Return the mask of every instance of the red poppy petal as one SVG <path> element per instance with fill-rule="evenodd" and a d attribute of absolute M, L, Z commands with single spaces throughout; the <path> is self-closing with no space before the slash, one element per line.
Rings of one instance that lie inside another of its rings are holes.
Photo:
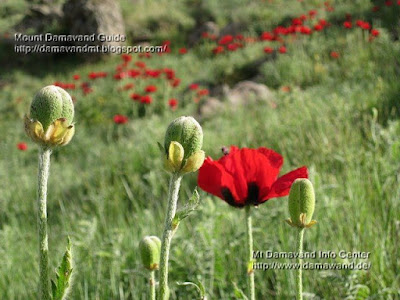
<path fill-rule="evenodd" d="M 225 200 L 222 191 L 224 188 L 228 188 L 236 202 L 238 198 L 235 187 L 233 178 L 230 174 L 226 172 L 224 168 L 218 161 L 214 161 L 209 157 L 207 157 L 199 171 L 198 180 L 198 184 L 201 189 L 218 197 Z"/>
<path fill-rule="evenodd" d="M 264 199 L 260 202 L 264 202 L 271 198 L 277 197 L 281 197 L 285 196 L 289 194 L 290 188 L 294 180 L 298 178 L 308 178 L 308 172 L 307 167 L 304 166 L 302 167 L 294 170 L 280 177 L 275 181 L 270 190 L 267 194 L 261 194 L 261 199 Z"/>

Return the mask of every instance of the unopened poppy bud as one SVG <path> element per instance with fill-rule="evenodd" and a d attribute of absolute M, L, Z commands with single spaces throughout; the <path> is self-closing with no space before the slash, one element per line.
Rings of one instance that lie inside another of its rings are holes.
<path fill-rule="evenodd" d="M 74 115 L 74 108 L 72 100 L 69 94 L 63 89 L 59 87 L 51 85 L 43 88 L 35 95 L 32 101 L 30 111 L 30 115 L 25 117 L 25 130 L 29 137 L 35 142 L 44 146 L 49 147 L 60 145 L 66 145 L 71 139 L 74 134 L 74 126 L 72 123 Z"/>
<path fill-rule="evenodd" d="M 291 226 L 301 228 L 307 227 L 308 228 L 315 224 L 317 222 L 312 220 L 315 204 L 315 196 L 313 186 L 309 180 L 305 178 L 301 178 L 295 180 L 292 185 L 290 190 L 289 197 L 289 207 L 290 217 L 287 221 Z"/>
<path fill-rule="evenodd" d="M 203 163 L 205 154 L 201 149 L 203 141 L 203 133 L 200 124 L 192 117 L 187 117 L 183 116 L 174 120 L 167 129 L 164 144 L 164 149 L 166 153 L 165 166 L 169 172 L 182 173 L 182 174 L 198 170 Z"/>
<path fill-rule="evenodd" d="M 161 248 L 161 242 L 159 238 L 155 236 L 145 236 L 141 241 L 139 245 L 139 249 L 141 256 L 142 262 L 144 267 L 150 270 L 154 270 L 158 269 L 159 265 Z"/>

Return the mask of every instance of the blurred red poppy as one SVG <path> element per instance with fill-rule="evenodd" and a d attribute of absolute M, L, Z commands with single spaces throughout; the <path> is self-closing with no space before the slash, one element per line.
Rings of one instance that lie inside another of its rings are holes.
<path fill-rule="evenodd" d="M 317 31 L 322 31 L 323 30 L 323 26 L 321 24 L 318 24 L 314 25 L 314 30 Z"/>
<path fill-rule="evenodd" d="M 352 27 L 352 22 L 350 21 L 345 21 L 343 24 L 343 26 L 347 29 L 351 29 Z"/>
<path fill-rule="evenodd" d="M 141 95 L 136 93 L 132 93 L 130 96 L 131 99 L 137 101 L 141 100 L 142 95 L 141 97 Z"/>
<path fill-rule="evenodd" d="M 385 1 L 385 5 L 388 6 L 392 6 L 393 5 L 393 1 Z"/>
<path fill-rule="evenodd" d="M 148 95 L 144 95 L 146 96 L 142 96 L 140 100 L 140 102 L 146 104 L 150 104 L 152 101 L 152 97 Z"/>
<path fill-rule="evenodd" d="M 125 63 L 127 63 L 131 61 L 132 60 L 132 56 L 128 54 L 122 54 L 121 57 Z"/>
<path fill-rule="evenodd" d="M 146 64 L 145 63 L 141 61 L 137 61 L 136 63 L 135 61 L 135 65 L 140 68 L 146 68 Z"/>
<path fill-rule="evenodd" d="M 171 85 L 172 87 L 176 87 L 180 85 L 181 80 L 179 78 L 175 78 L 175 79 L 171 81 Z"/>
<path fill-rule="evenodd" d="M 278 177 L 284 159 L 281 155 L 270 149 L 262 147 L 257 149 L 241 148 L 232 145 L 228 154 L 216 161 L 214 161 L 208 156 L 199 171 L 198 182 L 199 187 L 205 191 L 218 197 L 235 207 L 243 207 L 247 205 L 258 205 L 263 203 L 272 198 L 285 196 L 289 194 L 290 187 L 296 178 L 308 178 L 308 169 L 304 166 L 294 170 L 280 177 Z"/>
<path fill-rule="evenodd" d="M 178 104 L 178 101 L 174 98 L 173 98 L 168 101 L 168 105 L 170 106 L 172 110 L 175 110 Z"/>
<path fill-rule="evenodd" d="M 380 9 L 380 7 L 379 6 L 375 6 L 371 9 L 373 13 L 374 12 L 378 12 Z"/>
<path fill-rule="evenodd" d="M 75 80 L 79 80 L 80 79 L 80 75 L 76 74 L 74 75 L 73 76 L 74 81 Z"/>
<path fill-rule="evenodd" d="M 226 36 L 222 36 L 218 42 L 218 44 L 222 45 L 226 45 L 232 42 L 233 40 L 233 36 L 231 35 L 224 35 Z"/>
<path fill-rule="evenodd" d="M 118 115 L 115 115 L 113 119 L 115 124 L 124 124 L 128 122 L 128 117 L 125 116 L 120 114 L 116 114 Z"/>
<path fill-rule="evenodd" d="M 340 54 L 338 52 L 334 51 L 333 50 L 330 54 L 331 57 L 335 59 L 339 58 L 340 56 Z"/>
<path fill-rule="evenodd" d="M 132 83 L 129 83 L 125 84 L 122 88 L 122 90 L 128 90 L 133 88 L 134 86 L 134 84 Z"/>
<path fill-rule="evenodd" d="M 193 83 L 189 85 L 189 89 L 192 90 L 197 90 L 199 88 L 199 84 Z"/>
<path fill-rule="evenodd" d="M 281 46 L 278 51 L 279 51 L 279 53 L 283 54 L 287 53 L 287 48 L 285 46 Z"/>
<path fill-rule="evenodd" d="M 209 94 L 209 90 L 207 89 L 202 89 L 198 91 L 197 90 L 197 95 L 200 96 L 205 96 Z"/>
<path fill-rule="evenodd" d="M 218 46 L 214 48 L 213 49 L 212 51 L 214 54 L 218 54 L 224 52 L 224 47 L 222 46 Z"/>
<path fill-rule="evenodd" d="M 380 30 L 374 29 L 371 30 L 371 35 L 375 37 L 379 36 L 380 32 L 378 31 Z"/>
<path fill-rule="evenodd" d="M 17 148 L 22 151 L 26 151 L 28 147 L 26 143 L 22 142 L 21 142 L 17 144 Z"/>
<path fill-rule="evenodd" d="M 156 92 L 157 91 L 157 87 L 153 85 L 149 85 L 145 88 L 145 92 L 150 93 Z"/>
<path fill-rule="evenodd" d="M 180 54 L 186 54 L 188 52 L 186 48 L 182 47 L 184 48 L 180 48 L 179 51 Z"/>
<path fill-rule="evenodd" d="M 269 47 L 265 47 L 264 50 L 264 52 L 268 54 L 273 53 L 273 48 Z"/>

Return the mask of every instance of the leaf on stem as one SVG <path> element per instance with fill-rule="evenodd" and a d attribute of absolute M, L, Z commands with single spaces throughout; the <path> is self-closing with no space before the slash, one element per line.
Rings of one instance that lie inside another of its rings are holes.
<path fill-rule="evenodd" d="M 184 206 L 178 209 L 174 217 L 172 224 L 173 224 L 173 228 L 176 228 L 182 220 L 189 216 L 193 211 L 195 211 L 200 203 L 200 198 L 196 188 L 195 188 L 192 195 Z"/>
<path fill-rule="evenodd" d="M 54 282 L 52 279 L 52 290 L 53 300 L 61 300 L 65 299 L 69 289 L 70 285 L 70 281 L 73 268 L 72 269 L 72 265 L 71 242 L 68 236 L 68 243 L 66 251 L 63 257 L 60 265 L 56 271 L 56 279 Z"/>

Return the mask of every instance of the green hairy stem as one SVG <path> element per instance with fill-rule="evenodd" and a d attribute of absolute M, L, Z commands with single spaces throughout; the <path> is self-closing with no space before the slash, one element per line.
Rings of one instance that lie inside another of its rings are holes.
<path fill-rule="evenodd" d="M 300 228 L 298 229 L 297 238 L 297 251 L 299 254 L 297 261 L 299 265 L 299 269 L 297 271 L 296 281 L 297 295 L 297 300 L 301 300 L 303 299 L 302 292 L 302 265 L 303 259 L 299 257 L 301 257 L 300 253 L 304 252 L 303 251 L 303 244 L 304 228 Z"/>
<path fill-rule="evenodd" d="M 171 241 L 173 236 L 174 230 L 173 221 L 176 211 L 179 191 L 181 179 L 181 175 L 175 173 L 171 175 L 169 186 L 168 203 L 167 211 L 162 239 L 161 253 L 160 260 L 160 282 L 159 280 L 160 287 L 159 300 L 166 300 L 169 298 L 168 277 L 168 264 Z"/>
<path fill-rule="evenodd" d="M 247 232 L 248 254 L 248 268 L 249 284 L 250 296 L 250 300 L 255 300 L 255 287 L 254 272 L 252 264 L 253 258 L 253 246 L 252 225 L 252 221 L 251 210 L 250 206 L 246 206 L 246 218 Z"/>
<path fill-rule="evenodd" d="M 51 300 L 50 291 L 50 285 L 48 267 L 48 245 L 47 222 L 47 185 L 49 174 L 50 161 L 51 149 L 41 147 L 39 151 L 38 183 L 37 196 L 38 194 L 38 221 L 39 243 L 39 268 L 40 272 L 39 283 L 39 294 L 41 300 Z"/>

